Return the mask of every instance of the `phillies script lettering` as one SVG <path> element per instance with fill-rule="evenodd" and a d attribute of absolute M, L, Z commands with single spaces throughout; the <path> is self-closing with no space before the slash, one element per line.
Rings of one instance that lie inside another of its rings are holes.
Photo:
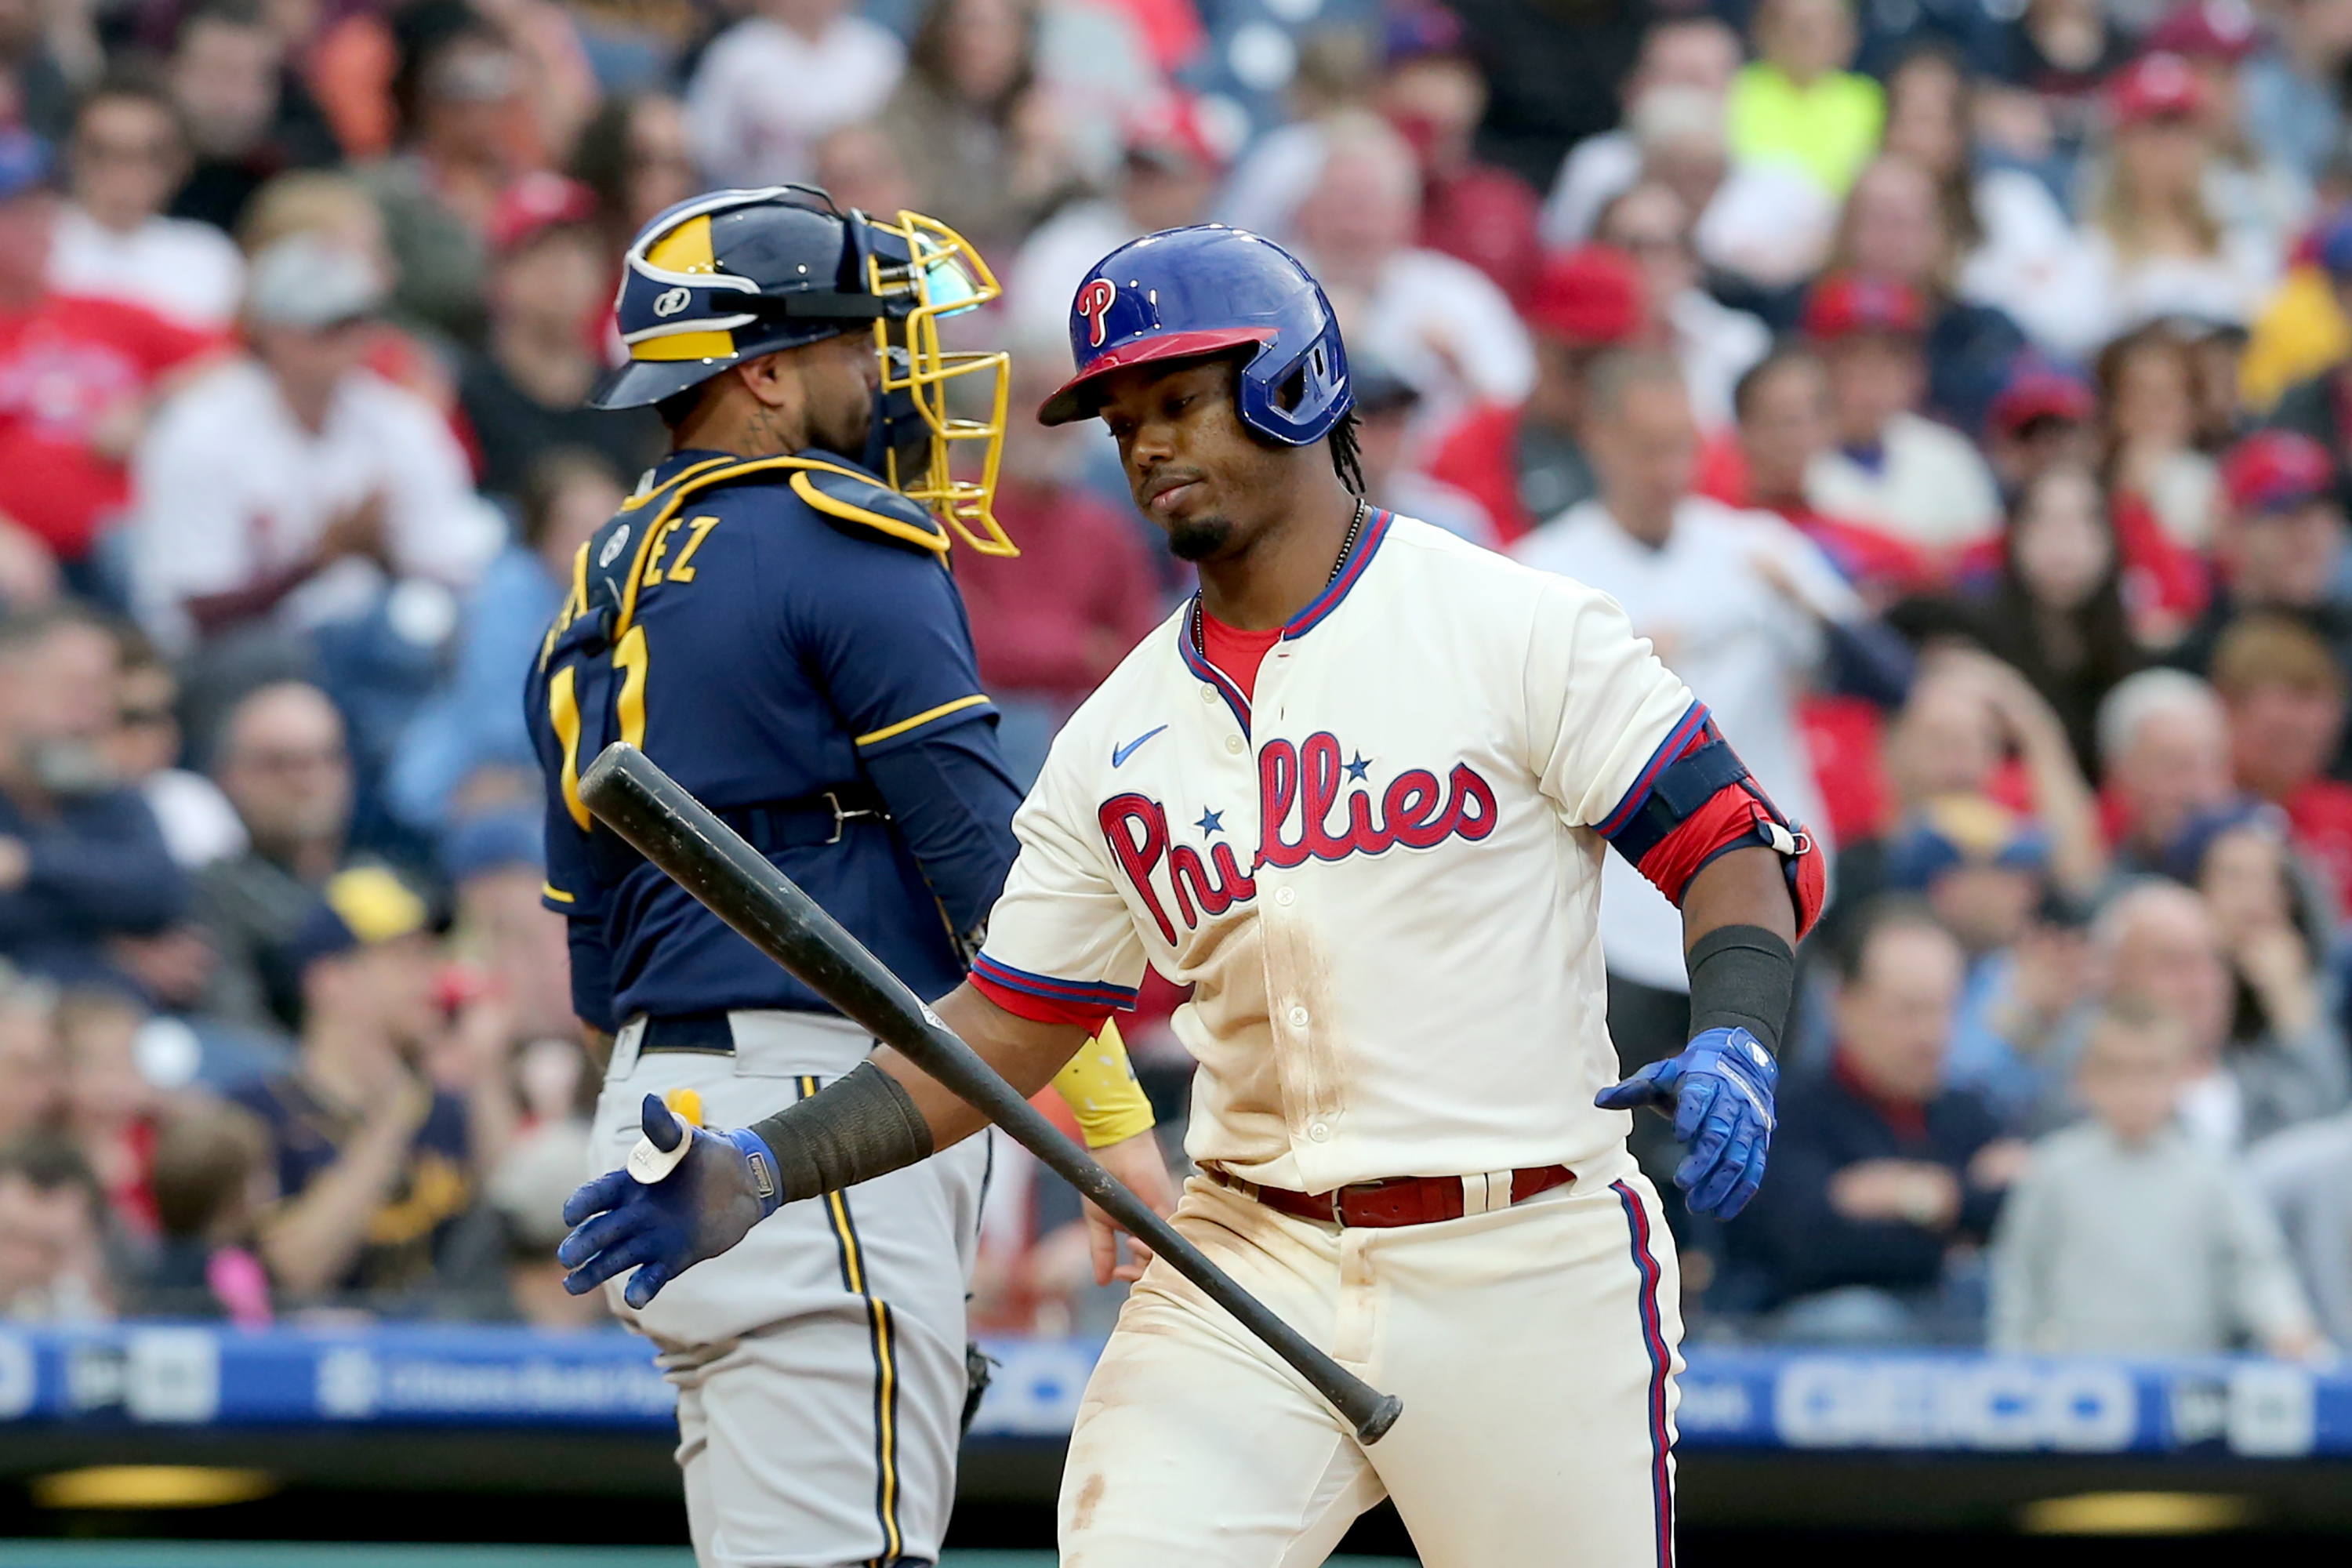
<path fill-rule="evenodd" d="M 1444 784 L 1428 769 L 1401 772 L 1378 792 L 1363 786 L 1340 794 L 1347 770 L 1337 738 L 1319 731 L 1297 746 L 1284 739 L 1269 740 L 1259 751 L 1259 845 L 1248 873 L 1243 872 L 1232 844 L 1219 840 L 1203 850 L 1172 840 L 1165 806 L 1141 793 L 1120 794 L 1102 803 L 1097 819 L 1113 855 L 1151 913 L 1164 940 L 1174 945 L 1177 931 L 1153 881 L 1164 865 L 1177 915 L 1187 931 L 1255 896 L 1258 868 L 1291 868 L 1312 859 L 1338 861 L 1353 855 L 1380 855 L 1393 847 L 1430 848 L 1454 836 L 1473 841 L 1488 837 L 1496 823 L 1497 801 L 1489 784 L 1466 763 L 1455 763 Z"/>

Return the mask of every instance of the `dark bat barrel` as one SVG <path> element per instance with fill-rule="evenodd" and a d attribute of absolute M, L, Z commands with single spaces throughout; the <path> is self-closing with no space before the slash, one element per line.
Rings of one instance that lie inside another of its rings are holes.
<path fill-rule="evenodd" d="M 1379 1440 L 1402 1411 L 1401 1400 L 1380 1393 L 1339 1365 L 1239 1285 L 1055 1127 L 940 1020 L 899 979 L 775 867 L 633 745 L 609 745 L 579 781 L 579 796 L 593 814 L 761 951 L 878 1039 L 888 1044 L 1002 1128 L 1199 1287 L 1324 1394 L 1367 1444 Z"/>

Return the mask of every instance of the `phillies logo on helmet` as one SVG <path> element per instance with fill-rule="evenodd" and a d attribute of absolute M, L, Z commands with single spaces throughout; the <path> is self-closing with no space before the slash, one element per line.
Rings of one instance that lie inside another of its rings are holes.
<path fill-rule="evenodd" d="M 1109 279 L 1098 277 L 1089 281 L 1080 292 L 1075 306 L 1077 315 L 1089 322 L 1089 346 L 1099 347 L 1105 342 L 1108 312 L 1116 297 L 1116 286 Z"/>

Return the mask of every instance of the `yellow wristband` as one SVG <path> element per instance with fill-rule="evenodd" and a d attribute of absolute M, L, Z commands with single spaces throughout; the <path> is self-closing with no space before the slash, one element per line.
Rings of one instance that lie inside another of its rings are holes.
<path fill-rule="evenodd" d="M 1055 1077 L 1053 1086 L 1073 1111 L 1088 1148 L 1102 1148 L 1150 1130 L 1155 1124 L 1154 1113 L 1135 1076 L 1115 1022 L 1107 1019 L 1100 1033 L 1087 1044 Z"/>

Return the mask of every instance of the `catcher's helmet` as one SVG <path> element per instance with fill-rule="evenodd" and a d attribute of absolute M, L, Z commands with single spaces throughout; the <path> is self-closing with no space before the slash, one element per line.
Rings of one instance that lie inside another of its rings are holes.
<path fill-rule="evenodd" d="M 591 407 L 628 408 L 661 402 L 745 361 L 850 331 L 870 331 L 882 363 L 882 384 L 864 462 L 895 487 L 928 506 L 976 548 L 989 553 L 1018 553 L 990 514 L 1006 408 L 1005 354 L 943 351 L 938 320 L 996 299 L 999 287 L 974 247 L 936 220 L 902 211 L 894 222 L 836 208 L 825 192 L 808 185 L 710 193 L 675 205 L 652 219 L 630 245 L 614 308 L 616 327 L 630 356 L 591 393 Z M 975 416 L 956 418 L 948 412 L 949 382 L 971 376 Z M 951 454 L 976 453 L 961 479 L 950 473 Z"/>
<path fill-rule="evenodd" d="M 1210 224 L 1160 231 L 1119 247 L 1096 266 L 1078 289 L 1070 312 L 1070 336 L 1077 374 L 1040 407 L 1039 421 L 1055 426 L 1096 415 L 1100 397 L 1090 383 L 1112 371 L 1149 362 L 1231 353 L 1244 360 L 1237 382 L 1238 415 L 1249 427 L 1282 444 L 1305 446 L 1325 436 L 1353 405 L 1344 348 L 1331 304 L 1307 268 L 1277 245 L 1246 231 Z"/>

